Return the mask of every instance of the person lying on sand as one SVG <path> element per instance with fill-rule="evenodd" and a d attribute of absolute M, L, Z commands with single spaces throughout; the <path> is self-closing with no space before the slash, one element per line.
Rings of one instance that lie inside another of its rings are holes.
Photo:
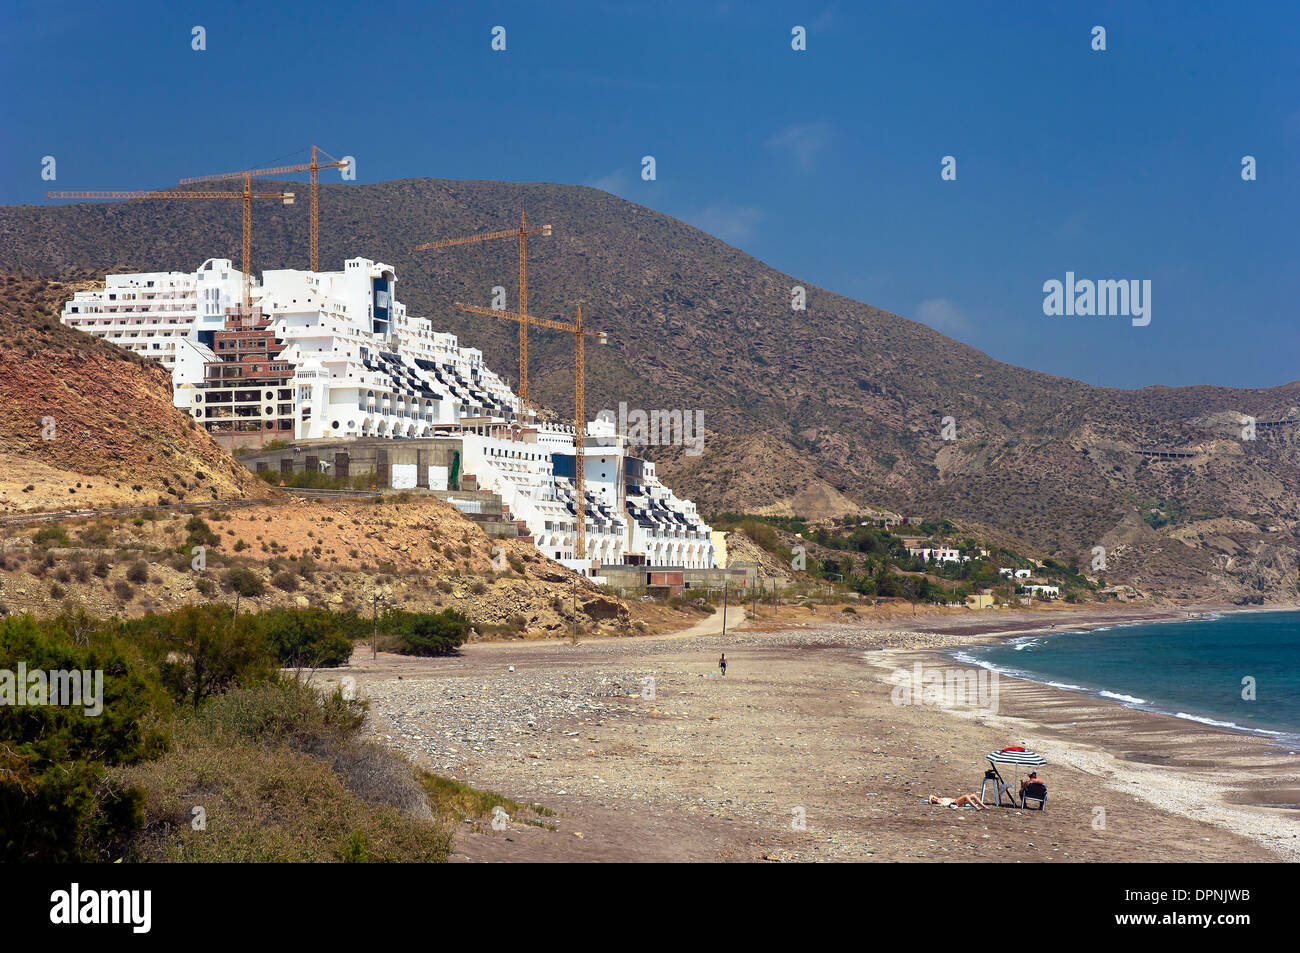
<path fill-rule="evenodd" d="M 972 793 L 957 797 L 956 799 L 932 795 L 927 799 L 927 803 L 948 807 L 962 808 L 972 806 L 979 810 L 988 809 L 977 794 Z"/>

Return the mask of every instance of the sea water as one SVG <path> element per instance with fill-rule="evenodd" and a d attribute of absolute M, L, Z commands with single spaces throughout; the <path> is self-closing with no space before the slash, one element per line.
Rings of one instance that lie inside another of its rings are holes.
<path fill-rule="evenodd" d="M 1018 637 L 1006 642 L 967 648 L 954 653 L 956 659 L 1014 676 L 1218 727 L 1251 732 L 1289 744 L 1300 743 L 1300 611 L 1211 614 L 1186 621 L 1136 624 Z"/>

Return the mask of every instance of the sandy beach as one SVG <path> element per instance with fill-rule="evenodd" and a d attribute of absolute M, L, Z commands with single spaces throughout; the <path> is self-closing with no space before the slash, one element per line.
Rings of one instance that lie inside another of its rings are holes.
<path fill-rule="evenodd" d="M 900 672 L 956 673 L 975 686 L 980 671 L 953 663 L 944 650 L 1030 631 L 1185 618 L 1192 609 L 1002 612 L 997 619 L 962 613 L 864 613 L 865 618 L 792 610 L 746 623 L 733 608 L 724 637 L 716 615 L 677 635 L 585 641 L 477 643 L 454 658 L 421 660 L 359 651 L 350 668 L 316 674 L 324 683 L 349 674 L 371 706 L 370 730 L 423 767 L 554 810 L 545 827 L 512 822 L 502 831 L 468 820 L 457 837 L 457 861 L 855 861 L 1280 861 L 1300 858 L 1300 753 L 1248 736 L 1004 676 L 996 679 L 996 703 L 942 707 L 899 696 Z M 955 810 L 923 803 L 928 794 L 950 796 L 979 791 L 987 752 L 1009 745 L 1029 746 L 1047 758 L 1048 809 Z M 716 663 L 724 650 L 730 664 L 723 678 Z"/>

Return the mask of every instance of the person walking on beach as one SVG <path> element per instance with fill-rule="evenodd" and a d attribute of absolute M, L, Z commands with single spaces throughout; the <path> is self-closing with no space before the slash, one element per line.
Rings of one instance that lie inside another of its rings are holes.
<path fill-rule="evenodd" d="M 722 677 L 726 675 L 727 661 L 724 653 L 722 653 L 718 664 L 721 672 Z"/>

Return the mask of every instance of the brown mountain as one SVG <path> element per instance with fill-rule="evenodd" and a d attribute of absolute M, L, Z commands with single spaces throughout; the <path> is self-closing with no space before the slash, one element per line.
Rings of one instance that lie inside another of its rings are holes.
<path fill-rule="evenodd" d="M 58 511 L 91 507 L 242 498 L 258 482 L 171 402 L 171 377 L 161 366 L 61 325 L 56 318 L 62 302 L 89 283 L 51 281 L 0 275 L 0 514 L 40 508 Z"/>
<path fill-rule="evenodd" d="M 515 245 L 508 240 L 414 254 L 418 242 L 514 226 L 522 207 L 532 222 L 554 224 L 555 234 L 530 241 L 530 309 L 542 315 L 570 314 L 579 301 L 592 325 L 610 331 L 610 347 L 588 349 L 588 410 L 629 407 L 702 410 L 708 434 L 702 455 L 688 457 L 678 448 L 655 452 L 668 479 L 705 509 L 832 515 L 871 503 L 915 516 L 941 516 L 1010 532 L 1032 549 L 1090 564 L 1093 546 L 1107 547 L 1108 575 L 1186 595 L 1296 597 L 1300 528 L 1300 382 L 1262 390 L 1199 387 L 1113 390 L 1006 365 L 923 326 L 787 276 L 681 221 L 590 188 L 424 179 L 322 189 L 322 262 L 336 269 L 346 256 L 365 255 L 396 266 L 399 298 L 478 347 L 503 374 L 517 374 L 514 326 L 455 312 L 455 299 L 487 304 L 492 285 L 504 285 L 515 303 Z M 0 208 L 0 266 L 51 276 L 118 270 L 189 270 L 213 254 L 237 258 L 239 213 L 223 203 L 150 201 L 123 204 Z M 254 212 L 254 268 L 306 267 L 306 203 Z M 572 408 L 572 344 L 561 335 L 534 331 L 529 343 L 533 395 L 564 414 Z M 807 311 L 790 311 L 790 288 L 799 283 L 808 289 Z M 1240 439 L 1242 414 L 1261 421 L 1255 441 Z M 958 440 L 942 440 L 943 417 L 955 417 Z"/>

